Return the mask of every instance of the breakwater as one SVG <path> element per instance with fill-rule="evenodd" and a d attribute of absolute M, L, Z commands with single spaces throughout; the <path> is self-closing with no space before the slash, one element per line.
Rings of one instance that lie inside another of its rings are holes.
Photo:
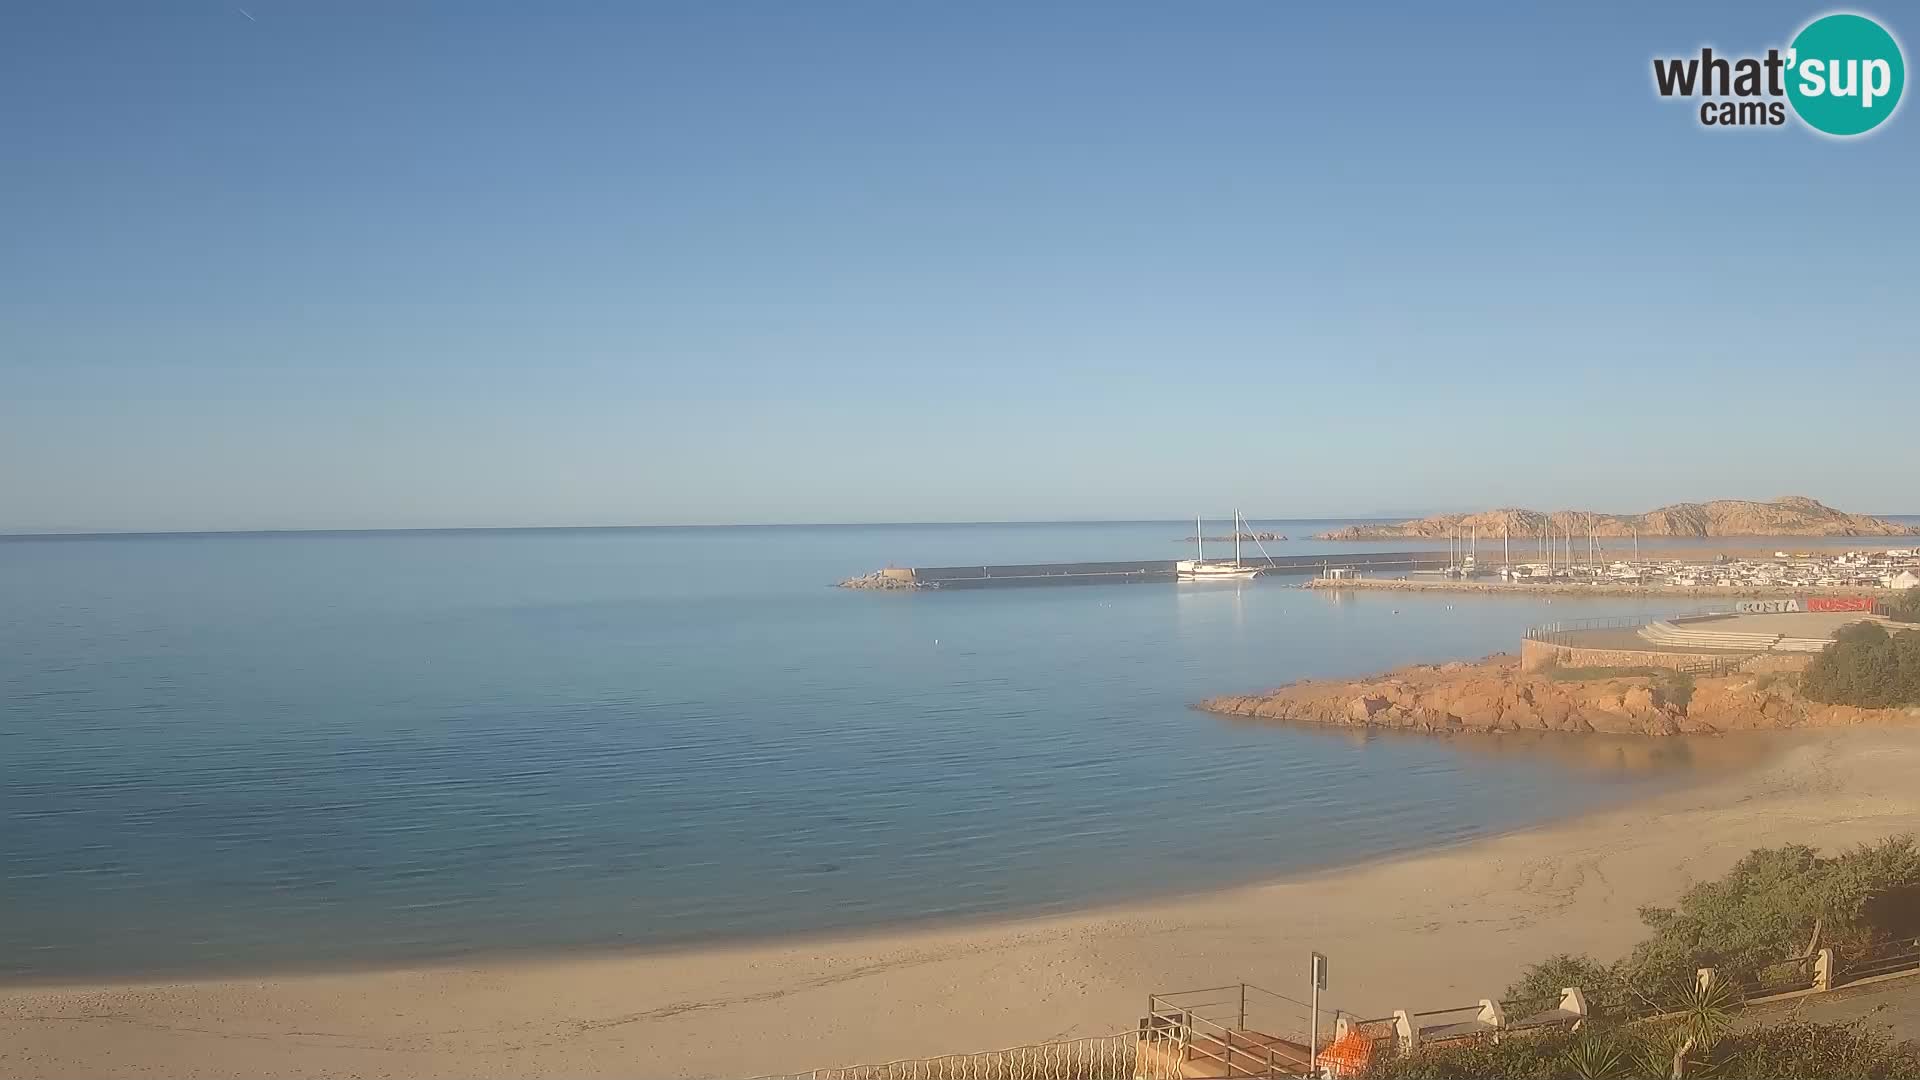
<path fill-rule="evenodd" d="M 1176 581 L 1178 559 L 1131 561 L 1079 562 L 904 568 L 888 568 L 841 582 L 842 587 L 872 589 L 1017 587 L 1021 586 L 1155 582 Z M 1241 563 L 1260 568 L 1263 574 L 1302 576 L 1323 574 L 1331 570 L 1374 571 L 1437 569 L 1449 566 L 1450 558 L 1446 551 L 1368 552 L 1281 556 L 1242 556 Z"/>

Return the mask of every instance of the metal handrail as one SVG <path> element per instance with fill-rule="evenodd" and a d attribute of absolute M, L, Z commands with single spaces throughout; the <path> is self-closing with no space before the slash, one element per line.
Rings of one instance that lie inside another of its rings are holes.
<path fill-rule="evenodd" d="M 1307 1002 L 1292 998 L 1286 995 L 1278 993 L 1257 985 L 1250 984 L 1241 984 L 1244 989 L 1268 996 L 1302 1008 L 1312 1010 L 1313 1006 Z M 1337 1013 L 1339 1010 L 1331 1010 Z"/>
<path fill-rule="evenodd" d="M 1225 1070 L 1227 1076 L 1264 1077 L 1282 1075 L 1281 1069 L 1305 1065 L 1290 1055 L 1281 1058 L 1270 1044 L 1256 1043 L 1243 1033 L 1203 1017 L 1182 1013 L 1177 1015 L 1184 1029 L 1178 1042 L 1183 1055 L 1190 1059 L 1195 1056 L 1216 1062 Z M 1208 1030 L 1201 1041 L 1192 1038 L 1195 1028 L 1203 1024 Z M 1205 1047 L 1207 1042 L 1218 1043 L 1221 1052 L 1216 1053 Z M 1234 1040 L 1237 1034 L 1249 1047 L 1236 1046 Z"/>
<path fill-rule="evenodd" d="M 1252 983 L 1241 983 L 1224 986 L 1149 995 L 1148 1012 L 1157 1014 L 1185 1012 L 1216 1023 L 1222 1022 L 1219 1018 L 1204 1014 L 1201 1010 L 1216 1006 L 1237 1006 L 1237 1027 L 1245 1027 L 1249 993 L 1285 1003 L 1309 1014 L 1314 1011 L 1311 1004 Z M 1189 1000 L 1197 995 L 1219 993 L 1223 991 L 1236 991 L 1239 996 L 1220 999 L 1210 999 L 1197 1002 Z M 1335 1022 L 1342 1014 L 1341 1010 L 1322 1007 L 1319 1014 Z"/>
<path fill-rule="evenodd" d="M 1423 1017 L 1443 1015 L 1460 1012 L 1477 1012 L 1483 1008 L 1482 1004 L 1477 1002 L 1472 1005 L 1411 1013 L 1411 1017 Z"/>
<path fill-rule="evenodd" d="M 1525 999 L 1511 999 L 1498 1001 L 1499 1006 L 1508 1013 L 1521 1018 L 1556 1010 L 1562 1001 L 1562 995 L 1556 993 Z"/>
<path fill-rule="evenodd" d="M 1899 943 L 1897 950 L 1892 948 L 1862 957 L 1853 958 L 1841 967 L 1840 974 L 1849 981 L 1920 967 L 1920 943 L 1910 941 Z"/>
<path fill-rule="evenodd" d="M 1619 629 L 1632 628 L 1666 620 L 1697 618 L 1702 616 L 1732 614 L 1722 609 L 1709 606 L 1691 610 L 1658 614 L 1643 614 L 1559 620 L 1528 627 L 1523 636 L 1533 640 L 1552 640 L 1549 635 L 1599 629 Z"/>
<path fill-rule="evenodd" d="M 1294 1031 L 1253 1031 L 1246 1022 L 1248 992 L 1311 1012 L 1312 1006 L 1282 994 L 1246 982 L 1225 986 L 1149 995 L 1147 1027 L 1142 1029 L 1145 1038 L 1175 1045 L 1185 1059 L 1202 1058 L 1217 1065 L 1228 1077 L 1288 1077 L 1307 1067 L 1306 1054 L 1287 1049 L 1302 1033 Z M 1197 1010 L 1217 1005 L 1239 1006 L 1232 1022 L 1206 1015 Z M 1190 999 L 1225 991 L 1238 992 L 1233 999 L 1206 998 L 1196 1003 Z"/>

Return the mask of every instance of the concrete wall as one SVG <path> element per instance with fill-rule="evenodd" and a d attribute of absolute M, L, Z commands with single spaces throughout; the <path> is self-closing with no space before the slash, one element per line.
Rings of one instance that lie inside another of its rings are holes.
<path fill-rule="evenodd" d="M 1714 654 L 1586 648 L 1525 639 L 1521 644 L 1521 669 L 1525 672 L 1536 671 L 1556 661 L 1561 667 L 1645 667 L 1680 668 L 1694 666 L 1702 661 L 1723 658 Z M 1801 671 L 1812 658 L 1812 654 L 1782 655 L 1756 656 L 1742 663 L 1741 670 L 1751 673 Z"/>

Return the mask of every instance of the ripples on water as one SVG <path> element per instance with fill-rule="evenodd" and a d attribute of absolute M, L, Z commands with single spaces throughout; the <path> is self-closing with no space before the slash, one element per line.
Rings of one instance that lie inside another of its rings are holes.
<path fill-rule="evenodd" d="M 891 594 L 833 591 L 826 583 L 876 566 L 1175 556 L 1185 525 L 1123 525 L 621 530 L 14 540 L 0 551 L 0 976 L 45 977 L 416 960 L 491 950 L 675 942 L 1080 905 L 1236 881 L 1499 831 L 1672 782 L 1695 763 L 1597 743 L 1542 753 L 1227 722 L 1185 707 L 1206 694 L 1509 648 L 1530 621 L 1636 610 L 1636 602 L 1305 593 L 1272 578 L 1239 585 L 1135 585 Z"/>

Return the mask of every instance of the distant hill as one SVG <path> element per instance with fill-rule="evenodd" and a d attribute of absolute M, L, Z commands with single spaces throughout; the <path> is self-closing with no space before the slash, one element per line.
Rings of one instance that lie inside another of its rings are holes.
<path fill-rule="evenodd" d="M 1320 534 L 1319 540 L 1369 540 L 1411 538 L 1437 539 L 1476 528 L 1480 537 L 1552 535 L 1621 537 L 1637 534 L 1643 537 L 1872 536 L 1920 536 L 1920 529 L 1870 516 L 1845 513 L 1806 497 L 1790 496 L 1769 501 L 1727 500 L 1673 504 L 1640 515 L 1618 515 L 1565 510 L 1548 513 L 1522 509 L 1503 509 L 1467 514 L 1440 514 L 1394 524 L 1362 524 Z"/>

